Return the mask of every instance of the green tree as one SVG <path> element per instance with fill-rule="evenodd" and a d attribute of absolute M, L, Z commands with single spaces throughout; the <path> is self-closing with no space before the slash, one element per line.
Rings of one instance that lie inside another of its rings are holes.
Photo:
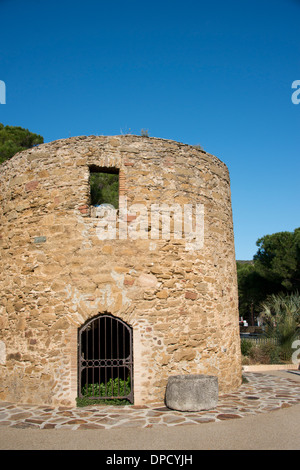
<path fill-rule="evenodd" d="M 0 164 L 14 156 L 17 153 L 24 150 L 35 146 L 44 142 L 43 137 L 37 134 L 32 133 L 28 130 L 20 127 L 12 126 L 5 126 L 0 122 Z"/>
<path fill-rule="evenodd" d="M 300 290 L 300 227 L 291 232 L 280 232 L 264 236 L 257 241 L 258 250 L 252 262 L 245 263 L 237 262 L 237 270 L 239 297 L 239 311 L 240 315 L 247 319 L 250 326 L 253 322 L 254 318 L 258 316 L 260 312 L 260 304 L 264 301 L 272 294 L 286 293 Z"/>
<path fill-rule="evenodd" d="M 284 291 L 292 291 L 296 289 L 300 289 L 300 227 L 291 232 L 280 232 L 264 236 L 257 241 L 258 250 L 253 259 L 256 272 L 273 284 L 276 286 Z"/>
<path fill-rule="evenodd" d="M 238 284 L 239 306 L 239 314 L 248 321 L 249 325 L 253 325 L 255 322 L 255 317 L 259 316 L 260 308 L 260 303 L 265 299 L 267 295 L 272 294 L 277 286 L 270 282 L 260 274 L 257 271 L 253 262 L 243 263 L 237 261 L 237 276 Z"/>

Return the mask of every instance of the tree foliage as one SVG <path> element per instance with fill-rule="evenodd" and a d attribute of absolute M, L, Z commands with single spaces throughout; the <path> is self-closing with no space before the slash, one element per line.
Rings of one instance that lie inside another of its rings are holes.
<path fill-rule="evenodd" d="M 239 294 L 239 311 L 240 315 L 247 319 L 251 325 L 253 317 L 258 316 L 261 310 L 260 304 L 273 294 L 285 294 L 300 290 L 300 227 L 291 232 L 278 232 L 271 235 L 267 235 L 261 238 L 257 242 L 258 250 L 254 257 L 252 263 L 241 263 L 237 262 L 237 270 Z"/>
<path fill-rule="evenodd" d="M 254 257 L 255 267 L 258 273 L 280 287 L 289 291 L 299 288 L 300 278 L 300 228 L 296 228 L 294 232 L 279 232 L 271 235 L 267 235 L 261 238 L 257 241 L 258 251 Z"/>
<path fill-rule="evenodd" d="M 239 315 L 246 319 L 251 325 L 255 317 L 257 317 L 260 311 L 260 304 L 267 296 L 274 292 L 275 286 L 259 273 L 258 273 L 254 264 L 237 262 L 237 275 L 238 283 L 239 305 Z"/>
<path fill-rule="evenodd" d="M 24 150 L 35 146 L 44 142 L 44 140 L 42 136 L 33 133 L 26 129 L 20 127 L 12 126 L 5 126 L 0 122 L 0 164 L 14 156 L 17 153 Z"/>
<path fill-rule="evenodd" d="M 113 205 L 116 209 L 118 208 L 119 194 L 119 178 L 117 174 L 100 173 L 96 172 L 91 172 L 90 176 L 91 198 L 91 205 L 100 205 L 104 203 Z"/>

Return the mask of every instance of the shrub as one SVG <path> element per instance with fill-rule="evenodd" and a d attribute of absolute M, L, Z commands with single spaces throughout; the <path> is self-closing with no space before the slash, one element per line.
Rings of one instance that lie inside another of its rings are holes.
<path fill-rule="evenodd" d="M 241 352 L 243 356 L 249 356 L 250 353 L 252 348 L 253 348 L 253 343 L 250 341 L 246 339 L 242 338 L 241 341 Z"/>
<path fill-rule="evenodd" d="M 102 383 L 88 384 L 83 386 L 82 391 L 83 396 L 77 398 L 77 406 L 81 407 L 86 406 L 97 404 L 122 405 L 126 405 L 130 404 L 129 400 L 120 398 L 113 398 L 116 397 L 120 397 L 128 395 L 131 391 L 130 376 L 125 381 L 119 378 L 111 379 L 106 383 Z M 100 398 L 102 397 L 112 397 L 110 398 Z"/>
<path fill-rule="evenodd" d="M 267 337 L 276 339 L 279 346 L 277 350 L 277 359 L 279 358 L 284 361 L 290 360 L 293 352 L 292 343 L 298 338 L 300 331 L 300 297 L 298 292 L 285 295 L 284 294 L 272 295 L 262 305 L 262 310 L 261 317 L 265 323 L 265 333 Z"/>
<path fill-rule="evenodd" d="M 89 397 L 105 397 L 124 396 L 129 394 L 131 389 L 130 384 L 130 377 L 125 381 L 119 378 L 111 379 L 106 383 L 102 383 L 98 384 L 99 383 L 85 385 L 82 389 L 82 395 Z"/>
<path fill-rule="evenodd" d="M 281 362 L 279 358 L 279 347 L 274 344 L 270 342 L 266 342 L 265 344 L 254 345 L 251 349 L 249 355 L 250 359 L 251 357 L 251 362 L 258 364 L 272 364 L 279 363 Z"/>

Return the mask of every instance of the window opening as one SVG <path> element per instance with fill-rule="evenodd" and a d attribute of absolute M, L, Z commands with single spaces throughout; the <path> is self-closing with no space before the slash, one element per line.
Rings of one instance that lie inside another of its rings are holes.
<path fill-rule="evenodd" d="M 114 168 L 102 168 L 94 166 L 90 166 L 90 194 L 91 206 L 95 207 L 99 207 L 104 204 L 108 204 L 112 205 L 115 209 L 119 209 L 119 170 Z"/>

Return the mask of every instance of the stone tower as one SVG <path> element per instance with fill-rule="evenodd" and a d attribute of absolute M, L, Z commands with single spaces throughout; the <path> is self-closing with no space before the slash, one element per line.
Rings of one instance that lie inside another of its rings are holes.
<path fill-rule="evenodd" d="M 220 393 L 236 390 L 241 384 L 241 366 L 236 272 L 229 175 L 226 165 L 217 158 L 198 148 L 168 140 L 130 135 L 77 137 L 55 141 L 21 152 L 0 166 L 0 326 L 0 400 L 59 405 L 73 405 L 84 383 L 122 374 L 131 381 L 131 401 L 137 404 L 163 401 L 168 376 L 178 374 L 206 374 L 218 376 Z M 119 206 L 116 210 L 91 206 L 90 179 L 93 172 L 103 172 L 118 175 L 119 189 Z M 114 350 L 109 356 L 106 351 L 107 346 Z"/>

